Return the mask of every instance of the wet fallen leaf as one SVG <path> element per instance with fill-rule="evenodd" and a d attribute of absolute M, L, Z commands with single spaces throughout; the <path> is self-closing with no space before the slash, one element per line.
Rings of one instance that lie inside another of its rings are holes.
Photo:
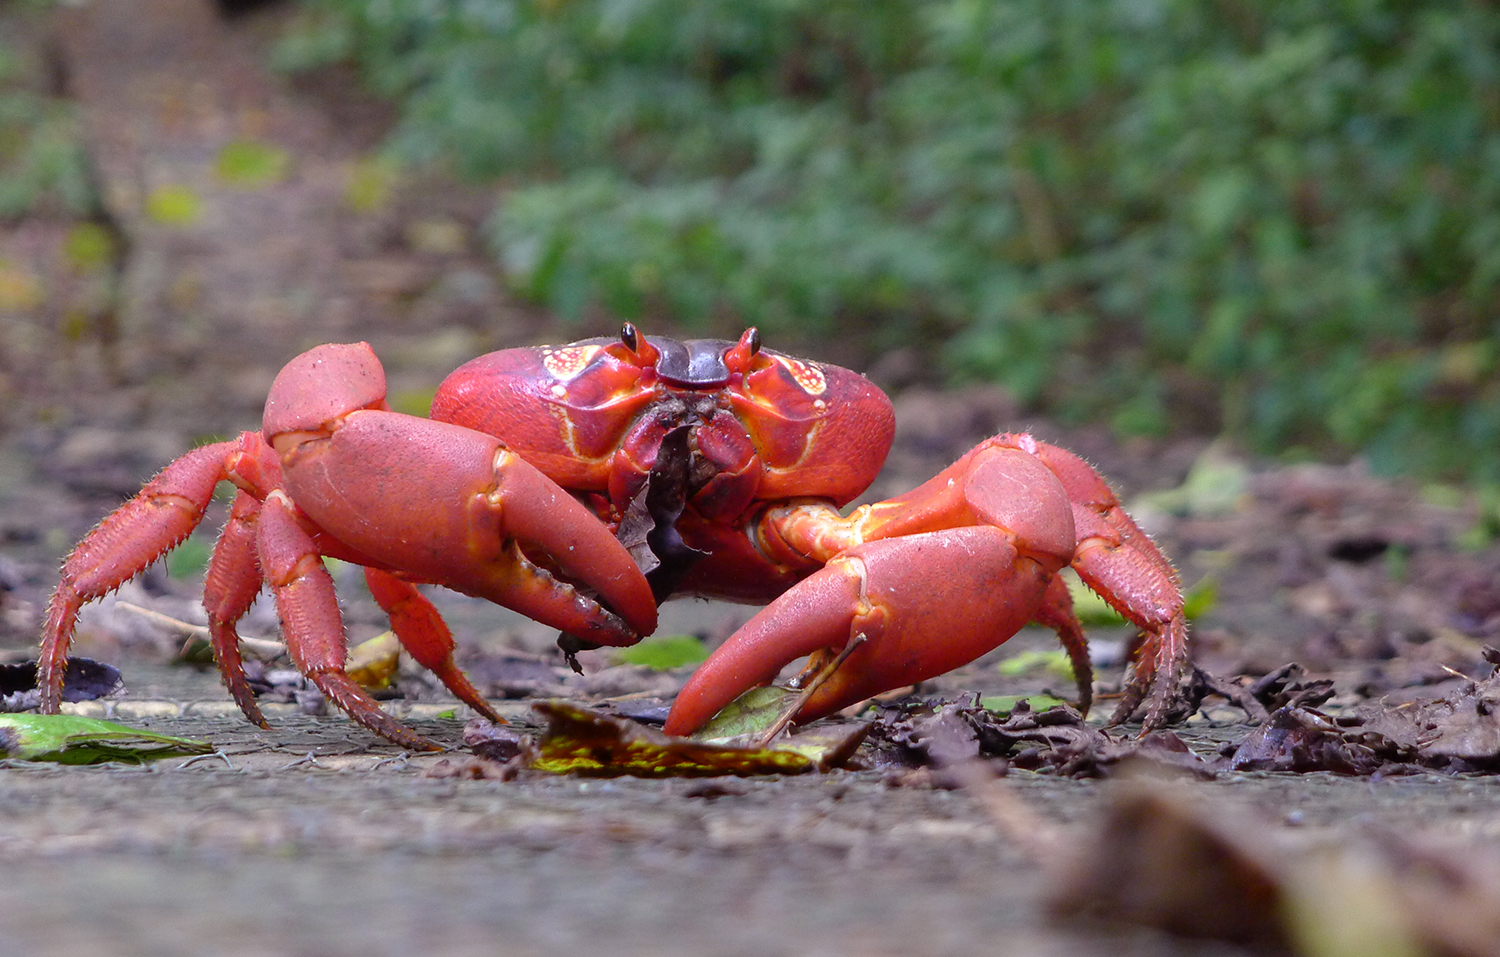
<path fill-rule="evenodd" d="M 774 748 L 739 747 L 668 736 L 625 719 L 612 717 L 564 702 L 541 702 L 532 707 L 548 724 L 533 768 L 553 773 L 573 773 L 597 776 L 627 775 L 645 777 L 781 774 L 800 774 L 847 759 L 864 733 L 846 733 L 840 741 L 816 747 L 817 756 L 787 745 L 797 737 L 780 740 Z"/>
<path fill-rule="evenodd" d="M 71 715 L 0 714 L 0 751 L 4 757 L 25 760 L 52 761 L 67 764 L 89 764 L 110 761 L 139 762 L 167 757 L 211 753 L 212 745 L 204 741 L 158 734 L 103 720 Z"/>

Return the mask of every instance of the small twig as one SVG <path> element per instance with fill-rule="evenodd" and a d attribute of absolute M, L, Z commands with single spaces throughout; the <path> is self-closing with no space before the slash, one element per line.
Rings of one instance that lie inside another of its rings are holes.
<path fill-rule="evenodd" d="M 286 770 L 305 765 L 309 765 L 316 768 L 324 770 L 328 770 L 328 768 L 320 763 L 313 752 L 309 752 L 305 756 L 287 764 L 277 769 L 280 770 Z"/>
<path fill-rule="evenodd" d="M 209 629 L 205 626 L 187 622 L 124 600 L 120 600 L 115 603 L 116 608 L 134 613 L 166 627 L 185 632 L 195 636 L 208 637 Z"/>
<path fill-rule="evenodd" d="M 818 672 L 806 687 L 801 690 L 793 703 L 762 736 L 757 742 L 756 747 L 765 749 L 774 738 L 784 731 L 811 696 L 815 692 L 821 687 L 855 650 L 867 640 L 867 635 L 858 634 L 851 639 L 832 661 Z"/>
<path fill-rule="evenodd" d="M 1194 668 L 1196 675 L 1212 693 L 1220 695 L 1244 711 L 1253 722 L 1262 724 L 1269 720 L 1270 714 L 1266 706 L 1253 695 L 1248 689 L 1220 678 L 1199 668 Z"/>
<path fill-rule="evenodd" d="M 210 638 L 210 631 L 206 626 L 194 624 L 124 600 L 120 600 L 115 603 L 115 607 L 144 617 L 159 625 L 189 634 L 190 640 Z M 286 647 L 283 643 L 272 640 L 241 636 L 239 640 L 240 645 L 262 657 L 273 658 L 286 652 Z M 184 654 L 188 646 L 186 642 L 180 652 Z"/>
<path fill-rule="evenodd" d="M 409 752 L 403 751 L 398 755 L 384 758 L 376 762 L 369 770 L 374 771 L 388 764 L 393 764 L 397 765 L 399 770 L 406 770 L 409 764 Z"/>
<path fill-rule="evenodd" d="M 177 769 L 183 769 L 202 761 L 217 758 L 223 760 L 229 770 L 234 771 L 236 769 L 225 752 L 221 749 L 210 753 L 195 756 L 186 760 L 177 766 Z"/>

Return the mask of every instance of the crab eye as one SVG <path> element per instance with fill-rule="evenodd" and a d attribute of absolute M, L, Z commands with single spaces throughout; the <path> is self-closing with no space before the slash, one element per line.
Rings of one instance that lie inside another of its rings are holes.
<path fill-rule="evenodd" d="M 761 349 L 760 333 L 754 326 L 746 330 L 735 344 L 725 351 L 723 359 L 726 366 L 732 372 L 745 373 L 751 370 L 752 361 Z"/>
<path fill-rule="evenodd" d="M 636 327 L 631 322 L 625 322 L 621 328 L 620 337 L 622 343 L 630 352 L 634 353 L 638 351 L 639 339 Z"/>

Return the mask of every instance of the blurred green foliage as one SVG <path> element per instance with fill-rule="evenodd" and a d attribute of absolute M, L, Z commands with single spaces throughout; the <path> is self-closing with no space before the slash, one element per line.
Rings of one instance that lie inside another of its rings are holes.
<path fill-rule="evenodd" d="M 520 289 L 569 317 L 591 309 L 719 329 L 738 323 L 863 339 L 873 351 L 914 340 L 935 343 L 950 377 L 999 380 L 1024 399 L 1065 418 L 1103 417 L 1127 434 L 1221 428 L 1265 448 L 1363 449 L 1376 467 L 1500 478 L 1496 309 L 1500 256 L 1500 8 L 1478 3 L 1415 4 L 1398 0 L 1218 0 L 310 0 L 306 26 L 279 49 L 288 67 L 349 59 L 403 109 L 392 147 L 405 160 L 445 160 L 471 176 L 502 177 L 513 187 L 493 221 L 493 243 Z"/>
<path fill-rule="evenodd" d="M 45 91 L 37 78 L 43 69 L 26 54 L 35 53 L 0 40 L 0 219 L 8 219 L 32 213 L 45 212 L 84 215 L 96 212 L 98 202 L 78 128 L 75 112 L 68 102 Z"/>

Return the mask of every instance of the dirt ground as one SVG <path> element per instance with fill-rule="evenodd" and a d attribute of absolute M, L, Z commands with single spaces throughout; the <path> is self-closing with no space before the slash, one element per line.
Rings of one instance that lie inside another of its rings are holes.
<path fill-rule="evenodd" d="M 85 613 L 77 650 L 116 662 L 124 674 L 126 695 L 73 710 L 213 743 L 215 755 L 132 766 L 70 767 L 6 761 L 0 771 L 0 856 L 20 878 L 0 885 L 1 953 L 248 954 L 550 953 L 733 954 L 969 954 L 981 949 L 1067 955 L 1242 953 L 1238 948 L 1125 924 L 1067 920 L 1048 906 L 1057 863 L 1038 859 L 972 790 L 913 782 L 880 770 L 844 770 L 798 777 L 713 780 L 582 779 L 529 773 L 511 781 L 454 779 L 438 765 L 462 761 L 465 711 L 421 681 L 408 682 L 415 699 L 389 705 L 420 732 L 458 750 L 448 755 L 407 755 L 336 715 L 309 716 L 290 703 L 265 705 L 273 729 L 262 732 L 243 721 L 210 668 L 171 663 L 182 636 L 105 602 Z M 1232 500 L 1185 503 L 1194 484 L 1174 462 L 1216 462 L 1198 443 L 1182 448 L 1119 448 L 1083 431 L 1073 441 L 1132 478 L 1131 497 L 1193 586 L 1213 578 L 1219 596 L 1194 625 L 1198 662 L 1220 674 L 1260 674 L 1290 660 L 1336 682 L 1328 713 L 1350 712 L 1362 702 L 1438 697 L 1460 682 L 1444 668 L 1484 674 L 1477 648 L 1492 637 L 1494 549 L 1467 542 L 1480 520 L 1474 502 L 1367 477 L 1358 467 L 1268 467 L 1227 479 L 1235 464 L 1198 465 L 1241 487 Z M 1355 775 L 1224 770 L 1207 778 L 1172 778 L 1169 789 L 1209 802 L 1216 816 L 1250 808 L 1254 840 L 1318 848 L 1393 833 L 1500 851 L 1500 783 L 1490 774 Z M 101 511 L 100 495 L 72 487 L 12 450 L 0 503 L 6 582 L 3 637 L 12 660 L 30 653 L 60 553 Z M 920 426 L 906 426 L 882 486 L 904 486 L 976 436 L 936 438 L 937 422 L 989 429 L 994 398 L 987 393 L 912 393 L 897 402 Z M 1001 784 L 1043 821 L 1082 842 L 1117 783 L 1011 769 Z M 921 689 L 930 695 L 1068 693 L 1067 682 L 1043 671 L 1005 677 L 996 664 L 1053 645 L 1050 634 L 1027 631 L 987 658 Z M 439 598 L 474 661 L 509 646 L 543 653 L 552 634 L 478 601 Z M 1242 713 L 1214 698 L 1175 732 L 1204 757 L 1250 730 Z M 663 630 L 723 637 L 749 610 L 694 601 L 669 604 Z M 154 571 L 124 597 L 175 617 L 192 618 L 197 582 Z M 559 678 L 567 693 L 599 699 L 648 680 L 595 654 L 590 678 Z M 381 629 L 377 608 L 342 580 L 351 634 L 357 640 Z M 1121 628 L 1090 629 L 1105 662 L 1126 635 Z M 274 615 L 258 605 L 244 633 L 274 638 Z M 502 711 L 525 727 L 538 726 L 525 701 L 503 701 Z M 1101 667 L 1099 691 L 1119 686 L 1119 667 Z M 1152 475 L 1169 494 L 1147 493 Z"/>
<path fill-rule="evenodd" d="M 409 756 L 342 719 L 269 704 L 270 732 L 241 719 L 211 669 L 172 663 L 181 636 L 110 604 L 87 611 L 75 650 L 119 665 L 127 694 L 75 710 L 213 743 L 213 756 L 91 768 L 0 761 L 0 954 L 694 954 L 1216 954 L 1240 949 L 1124 924 L 1073 921 L 1047 905 L 1058 872 L 972 787 L 941 786 L 877 769 L 726 780 L 587 779 L 526 774 L 510 781 L 458 779 L 465 711 L 414 677 L 392 710 L 455 753 Z M 491 347 L 575 338 L 599 329 L 557 326 L 508 299 L 475 234 L 489 200 L 448 184 L 404 180 L 374 207 L 350 207 L 348 184 L 387 119 L 328 75 L 294 82 L 264 78 L 255 66 L 273 22 L 250 17 L 224 23 L 199 0 L 116 0 L 46 22 L 5 12 L 3 22 L 61 60 L 65 94 L 80 103 L 119 250 L 102 273 L 68 273 L 57 250 L 76 223 L 44 217 L 0 226 L 0 289 L 49 293 L 0 300 L 0 648 L 9 661 L 31 653 L 60 558 L 93 523 L 193 441 L 255 427 L 258 402 L 277 366 L 311 342 L 369 338 L 387 361 L 399 400 L 415 402 L 455 363 Z M 994 431 L 1028 428 L 1094 461 L 1175 562 L 1204 607 L 1193 626 L 1196 662 L 1218 676 L 1262 675 L 1290 661 L 1334 684 L 1327 714 L 1438 697 L 1489 671 L 1481 647 L 1500 643 L 1500 551 L 1494 512 L 1470 490 L 1372 478 L 1358 466 L 1250 462 L 1203 439 L 1120 443 L 1101 430 L 1037 422 L 994 389 L 926 389 L 912 354 L 868 361 L 875 378 L 897 388 L 898 442 L 871 496 L 903 492 Z M 1489 773 L 1342 774 L 1220 770 L 1168 784 L 1228 816 L 1250 807 L 1257 841 L 1341 847 L 1370 834 L 1414 835 L 1500 851 L 1500 783 Z M 1081 844 L 1118 782 L 1011 769 L 999 783 L 1043 825 L 1062 829 L 1065 847 Z M 997 665 L 1053 642 L 1029 631 L 982 660 L 919 690 L 928 695 L 1070 693 L 1067 682 L 1040 670 L 1005 676 Z M 509 647 L 544 656 L 554 636 L 480 603 L 446 596 L 441 605 L 473 662 Z M 218 183 L 204 171 L 217 145 L 251 134 L 276 140 L 294 156 L 297 174 L 254 189 Z M 1214 697 L 1175 732 L 1205 758 L 1250 731 L 1243 713 Z M 175 578 L 156 568 L 123 597 L 174 617 L 192 619 L 197 574 L 189 561 Z M 656 682 L 598 656 L 582 680 L 541 665 L 563 692 L 597 700 Z M 721 640 L 749 613 L 732 605 L 670 604 L 662 630 Z M 208 213 L 189 226 L 155 220 L 140 184 L 190 182 Z M 1119 683 L 1122 628 L 1095 627 L 1100 722 Z M 371 601 L 341 582 L 353 639 L 382 630 Z M 275 615 L 261 603 L 242 631 L 275 638 Z M 535 727 L 526 701 L 503 702 L 506 715 Z M 854 362 L 847 344 L 813 357 Z M 182 76 L 209 77 L 180 98 Z"/>

